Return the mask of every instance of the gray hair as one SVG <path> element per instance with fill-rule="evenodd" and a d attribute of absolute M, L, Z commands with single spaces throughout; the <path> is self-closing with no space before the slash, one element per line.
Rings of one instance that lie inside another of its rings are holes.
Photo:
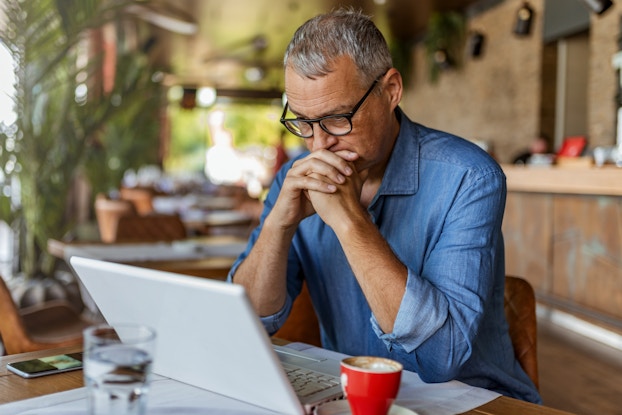
<path fill-rule="evenodd" d="M 359 81 L 363 83 L 370 83 L 393 66 L 390 52 L 385 39 L 370 17 L 352 9 L 340 9 L 333 12 L 317 16 L 304 23 L 295 33 L 286 50 L 284 57 L 284 68 L 289 67 L 302 76 L 309 78 L 325 76 L 333 70 L 332 65 L 334 60 L 342 56 L 347 56 L 351 58 L 358 70 Z"/>

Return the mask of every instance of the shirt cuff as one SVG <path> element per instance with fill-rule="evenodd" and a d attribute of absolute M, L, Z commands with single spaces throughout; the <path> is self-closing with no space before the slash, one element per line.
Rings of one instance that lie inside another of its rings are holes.
<path fill-rule="evenodd" d="M 270 336 L 273 334 L 280 329 L 280 328 L 285 322 L 290 312 L 292 304 L 292 299 L 288 295 L 284 307 L 276 313 L 268 316 L 260 317 L 260 320 L 264 326 Z"/>
<path fill-rule="evenodd" d="M 440 296 L 433 286 L 426 280 L 412 273 L 409 268 L 406 290 L 401 302 L 399 310 L 391 333 L 384 333 L 380 327 L 373 313 L 370 319 L 372 327 L 378 338 L 382 340 L 390 352 L 398 343 L 408 354 L 412 352 L 437 331 L 444 323 L 447 317 L 448 304 L 444 297 Z"/>

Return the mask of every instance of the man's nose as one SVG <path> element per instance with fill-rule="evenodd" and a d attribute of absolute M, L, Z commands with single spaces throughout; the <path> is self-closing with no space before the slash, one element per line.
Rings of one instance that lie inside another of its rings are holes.
<path fill-rule="evenodd" d="M 322 129 L 318 124 L 314 124 L 313 127 L 314 128 L 311 147 L 312 145 L 311 151 L 314 151 L 322 149 L 328 149 L 337 143 L 338 139 L 337 137 L 329 134 Z"/>

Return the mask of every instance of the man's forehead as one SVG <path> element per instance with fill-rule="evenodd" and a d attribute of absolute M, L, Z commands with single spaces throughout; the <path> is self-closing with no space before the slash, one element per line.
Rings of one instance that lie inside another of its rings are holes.
<path fill-rule="evenodd" d="M 286 90 L 286 95 L 289 105 L 290 111 L 300 118 L 316 118 L 337 113 L 342 113 L 350 111 L 351 101 L 350 96 L 353 93 L 342 85 L 337 85 L 333 87 L 329 84 L 321 85 L 312 83 L 312 87 L 301 87 L 297 85 Z"/>
<path fill-rule="evenodd" d="M 305 82 L 311 84 L 324 82 L 349 83 L 358 78 L 357 74 L 358 72 L 356 66 L 351 58 L 347 56 L 340 56 L 340 57 L 333 59 L 325 73 L 316 75 L 303 74 L 305 73 L 301 70 L 297 70 L 293 67 L 288 65 L 285 69 L 285 85 L 286 89 L 291 82 Z"/>
<path fill-rule="evenodd" d="M 302 76 L 292 71 L 285 79 L 285 93 L 290 100 L 306 97 L 348 95 L 353 91 L 357 90 L 359 85 L 356 81 L 356 77 L 345 74 L 339 71 L 334 71 L 324 76 L 312 78 Z"/>

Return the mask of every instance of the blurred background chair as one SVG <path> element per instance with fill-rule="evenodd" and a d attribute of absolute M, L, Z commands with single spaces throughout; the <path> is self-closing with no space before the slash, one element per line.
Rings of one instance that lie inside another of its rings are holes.
<path fill-rule="evenodd" d="M 69 346 L 78 346 L 82 344 L 82 330 L 95 322 L 85 318 L 67 302 L 63 300 L 55 300 L 22 309 L 18 309 L 3 278 L 0 275 L 0 335 L 6 354 L 13 354 Z"/>
<path fill-rule="evenodd" d="M 184 239 L 188 236 L 186 228 L 179 215 L 152 214 L 148 215 L 128 215 L 119 217 L 116 229 L 112 242 L 134 242 L 157 241 L 171 241 Z"/>
<path fill-rule="evenodd" d="M 509 332 L 513 346 L 515 355 L 522 367 L 529 376 L 537 388 L 539 388 L 538 368 L 537 359 L 537 324 L 535 294 L 533 288 L 529 282 L 522 278 L 514 276 L 506 276 L 505 282 L 504 303 L 504 309 L 509 328 Z"/>
<path fill-rule="evenodd" d="M 133 204 L 135 209 L 138 214 L 143 215 L 149 214 L 154 212 L 153 200 L 155 191 L 149 188 L 137 187 L 121 187 L 119 194 L 120 199 L 129 201 Z"/>
<path fill-rule="evenodd" d="M 96 196 L 94 207 L 100 238 L 103 242 L 110 243 L 115 241 L 116 237 L 119 218 L 130 215 L 135 216 L 138 214 L 133 203 L 127 200 L 112 199 L 102 193 L 101 193 Z"/>

